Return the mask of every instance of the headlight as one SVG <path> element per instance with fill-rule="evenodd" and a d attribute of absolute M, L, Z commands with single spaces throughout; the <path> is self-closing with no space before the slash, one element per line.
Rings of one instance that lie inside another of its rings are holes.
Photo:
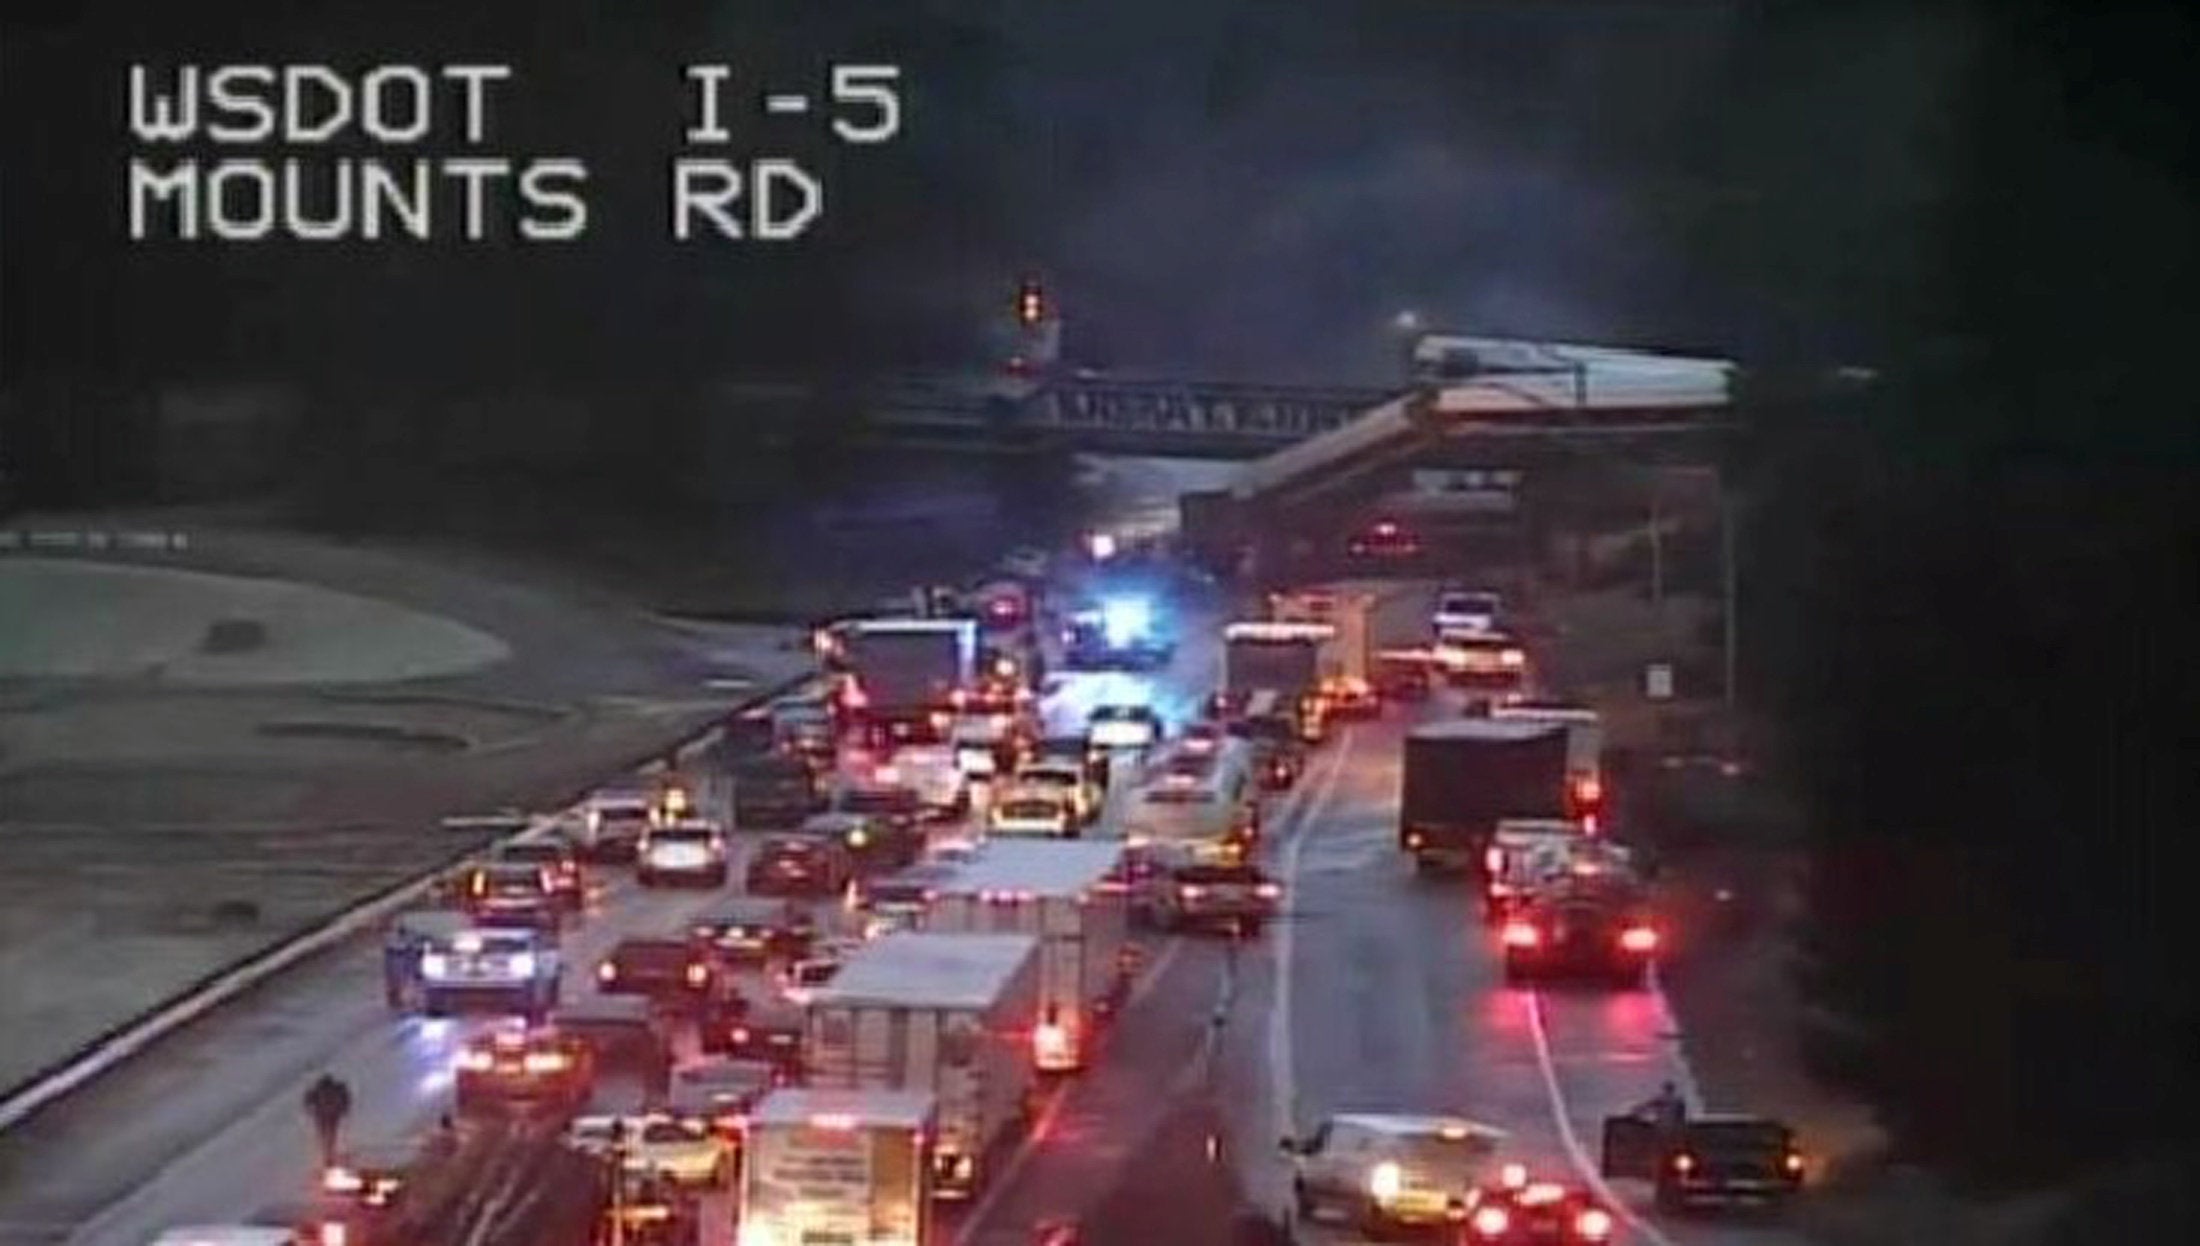
<path fill-rule="evenodd" d="M 1403 1187 L 1403 1174 L 1399 1165 L 1391 1161 L 1385 1161 L 1376 1165 L 1368 1175 L 1367 1185 L 1370 1195 L 1379 1202 L 1386 1202 L 1397 1197 Z"/>
<path fill-rule="evenodd" d="M 421 959 L 421 972 L 426 978 L 437 979 L 448 977 L 451 968 L 448 956 L 441 953 L 425 953 Z"/>

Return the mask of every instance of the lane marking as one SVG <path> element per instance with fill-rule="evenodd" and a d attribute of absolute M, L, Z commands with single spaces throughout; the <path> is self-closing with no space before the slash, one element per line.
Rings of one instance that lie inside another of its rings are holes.
<path fill-rule="evenodd" d="M 1050 1094 L 1039 1114 L 1035 1117 L 1012 1155 L 988 1184 L 986 1191 L 971 1208 L 954 1239 L 958 1245 L 974 1241 L 987 1220 L 1036 1152 L 1038 1142 L 1049 1135 L 1072 1090 L 1084 1083 L 1080 1077 L 1063 1080 Z M 1127 1019 L 1134 1008 L 1163 980 L 1173 967 L 1184 944 L 1182 938 L 1172 938 L 1162 953 L 1126 999 L 1120 1016 Z"/>
<path fill-rule="evenodd" d="M 1279 1136 L 1297 1133 L 1291 1026 L 1291 1008 L 1295 923 L 1287 913 L 1285 920 L 1278 922 L 1275 950 L 1276 977 L 1267 1042 L 1270 1077 L 1270 1097 Z M 1281 861 L 1282 886 L 1290 904 L 1296 909 L 1300 858 L 1314 826 L 1331 801 L 1355 738 L 1355 729 L 1348 726 L 1341 734 L 1327 774 L 1313 798 L 1287 814 L 1292 830 Z"/>
<path fill-rule="evenodd" d="M 1601 1201 L 1616 1215 L 1625 1221 L 1645 1240 L 1657 1246 L 1675 1246 L 1673 1240 L 1638 1214 L 1614 1192 L 1601 1173 L 1599 1164 L 1592 1161 L 1576 1133 L 1571 1120 L 1570 1109 L 1559 1081 L 1542 1013 L 1542 998 L 1539 991 L 1527 992 L 1527 1011 L 1539 1069 L 1562 1145 L 1575 1169 Z"/>

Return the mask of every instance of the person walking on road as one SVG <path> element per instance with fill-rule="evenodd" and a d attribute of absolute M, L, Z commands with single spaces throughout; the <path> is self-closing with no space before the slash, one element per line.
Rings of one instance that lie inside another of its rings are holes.
<path fill-rule="evenodd" d="M 344 1082 L 325 1072 L 306 1090 L 303 1101 L 305 1109 L 314 1126 L 320 1147 L 323 1168 L 335 1166 L 340 1129 L 352 1105 L 351 1091 Z"/>

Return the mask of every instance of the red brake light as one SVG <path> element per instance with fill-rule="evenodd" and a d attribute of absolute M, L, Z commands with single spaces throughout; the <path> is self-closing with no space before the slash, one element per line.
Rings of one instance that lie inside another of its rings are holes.
<path fill-rule="evenodd" d="M 1650 927 L 1640 925 L 1627 928 L 1621 935 L 1620 942 L 1623 949 L 1630 952 L 1643 953 L 1651 952 L 1657 947 L 1658 939 L 1656 931 Z"/>
<path fill-rule="evenodd" d="M 1803 1172 L 1805 1164 L 1804 1158 L 1799 1152 L 1789 1152 L 1784 1159 L 1784 1167 L 1787 1172 L 1798 1175 Z"/>
<path fill-rule="evenodd" d="M 1672 1157 L 1671 1165 L 1675 1172 L 1684 1175 L 1693 1171 L 1695 1164 L 1693 1156 L 1685 1152 L 1679 1152 Z"/>
<path fill-rule="evenodd" d="M 1506 924 L 1503 928 L 1501 937 L 1505 946 L 1519 948 L 1534 947 L 1540 943 L 1540 933 L 1533 924 L 1522 921 L 1513 921 Z"/>
<path fill-rule="evenodd" d="M 686 966 L 685 979 L 690 986 L 701 987 L 707 983 L 710 969 L 704 964 L 697 961 Z"/>
<path fill-rule="evenodd" d="M 1498 1238 L 1504 1236 L 1509 1227 L 1509 1216 L 1501 1206 L 1491 1204 L 1480 1207 L 1474 1212 L 1470 1223 L 1475 1232 L 1486 1238 Z"/>
<path fill-rule="evenodd" d="M 1183 898 L 1190 899 L 1198 898 L 1204 895 L 1206 889 L 1196 884 L 1184 884 L 1179 886 L 1179 893 Z"/>
<path fill-rule="evenodd" d="M 1600 1242 L 1608 1239 L 1612 1229 L 1612 1216 L 1600 1208 L 1588 1208 L 1580 1212 L 1575 1221 L 1576 1235 L 1585 1241 Z"/>

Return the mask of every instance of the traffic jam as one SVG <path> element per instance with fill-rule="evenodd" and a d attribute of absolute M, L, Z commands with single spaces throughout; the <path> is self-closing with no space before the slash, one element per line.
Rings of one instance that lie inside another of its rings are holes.
<path fill-rule="evenodd" d="M 960 591 L 938 589 L 815 629 L 816 674 L 791 693 L 732 712 L 705 738 L 452 871 L 381 930 L 383 999 L 392 1015 L 452 1029 L 447 1110 L 407 1161 L 372 1165 L 338 1146 L 305 1215 L 261 1230 L 319 1246 L 397 1246 L 406 1240 L 406 1168 L 484 1126 L 549 1140 L 590 1174 L 591 1241 L 649 1244 L 947 1243 L 1030 1146 L 1043 1102 L 1099 1064 L 1149 969 L 1179 937 L 1261 947 L 1293 913 L 1279 848 L 1285 816 L 1343 730 L 1388 719 L 1403 730 L 1394 845 L 1411 886 L 1468 887 L 1461 923 L 1489 945 L 1512 991 L 1559 983 L 1626 992 L 1649 985 L 1665 937 L 1648 872 L 1610 826 L 1598 712 L 1548 696 L 1496 592 L 1440 589 L 1412 644 L 1383 644 L 1375 619 L 1385 590 L 1365 582 L 1272 593 L 1191 637 L 1162 575 L 1123 576 L 1125 559 L 1086 548 Z M 1627 1232 L 1606 1182 L 1521 1162 L 1503 1129 L 1430 1102 L 1331 1113 L 1279 1142 L 1299 1241 L 1418 1236 L 1463 1243 L 1609 1243 Z M 1732 1200 L 1779 1203 L 1802 1186 L 1804 1164 L 1791 1129 L 1774 1120 L 1691 1115 L 1671 1089 L 1603 1123 L 1599 1177 L 1644 1184 L 1661 1214 Z M 597 932 L 610 897 L 646 895 L 663 924 Z M 1210 681 L 1163 696 L 1164 678 L 1195 645 L 1219 656 Z M 198 1227 L 159 1237 L 162 1246 L 247 1240 Z"/>

